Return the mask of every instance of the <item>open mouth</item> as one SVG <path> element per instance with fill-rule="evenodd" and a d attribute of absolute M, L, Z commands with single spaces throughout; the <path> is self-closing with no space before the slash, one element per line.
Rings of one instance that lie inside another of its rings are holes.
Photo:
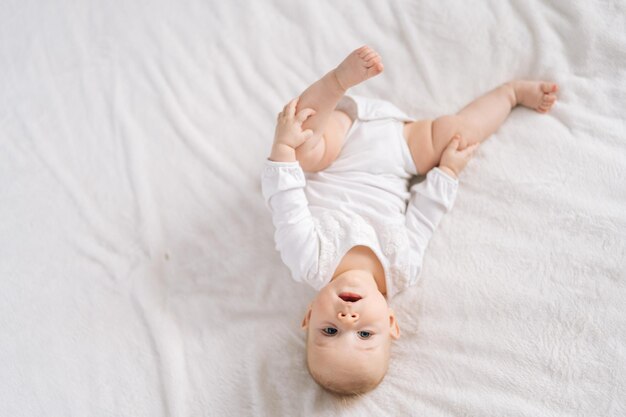
<path fill-rule="evenodd" d="M 353 293 L 347 292 L 343 292 L 338 295 L 339 298 L 346 302 L 354 302 L 358 301 L 362 298 L 360 295 Z"/>

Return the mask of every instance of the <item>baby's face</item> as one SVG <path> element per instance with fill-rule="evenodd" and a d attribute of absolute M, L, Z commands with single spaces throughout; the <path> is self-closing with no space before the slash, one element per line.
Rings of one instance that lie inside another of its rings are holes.
<path fill-rule="evenodd" d="M 373 278 L 369 278 L 366 272 L 356 270 L 352 270 L 344 273 L 333 280 L 319 292 L 311 304 L 309 312 L 308 323 L 310 330 L 309 336 L 316 345 L 352 347 L 358 349 L 371 349 L 379 345 L 390 335 L 395 319 L 384 296 L 379 291 Z"/>
<path fill-rule="evenodd" d="M 303 327 L 308 330 L 307 347 L 308 364 L 311 370 L 318 373 L 333 372 L 335 376 L 343 370 L 347 376 L 356 370 L 368 370 L 382 377 L 386 371 L 389 352 L 390 339 L 399 337 L 399 331 L 393 312 L 388 306 L 386 299 L 379 291 L 373 278 L 364 271 L 352 270 L 341 274 L 320 291 L 312 302 L 303 323 Z"/>

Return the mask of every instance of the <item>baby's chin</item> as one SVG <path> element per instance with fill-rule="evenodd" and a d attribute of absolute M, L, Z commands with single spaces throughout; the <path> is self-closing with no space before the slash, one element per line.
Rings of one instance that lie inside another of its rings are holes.
<path fill-rule="evenodd" d="M 372 275 L 364 271 L 356 270 L 351 270 L 343 273 L 333 279 L 328 285 L 335 289 L 339 289 L 342 291 L 350 291 L 350 288 L 355 289 L 359 289 L 368 291 L 372 289 L 377 289 L 376 283 Z"/>

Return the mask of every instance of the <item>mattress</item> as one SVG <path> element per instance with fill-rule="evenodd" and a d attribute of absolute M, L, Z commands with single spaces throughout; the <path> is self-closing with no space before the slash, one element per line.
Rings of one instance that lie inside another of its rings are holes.
<path fill-rule="evenodd" d="M 293 416 L 298 415 L 385 416 L 626 416 L 626 89 L 626 6 L 620 1 L 373 1 L 351 2 L 231 1 L 4 1 L 0 27 L 0 416 Z M 391 300 L 404 335 L 393 345 L 389 372 L 377 390 L 356 398 L 337 399 L 316 386 L 304 366 L 304 336 L 299 325 L 314 290 L 292 281 L 273 244 L 273 227 L 260 190 L 260 173 L 271 148 L 275 116 L 286 103 L 363 43 L 374 47 L 382 56 L 386 71 L 351 92 L 390 101 L 415 119 L 453 114 L 479 95 L 511 79 L 546 79 L 560 84 L 559 101 L 547 116 L 519 108 L 480 149 L 461 176 L 458 199 L 430 242 L 419 284 Z"/>

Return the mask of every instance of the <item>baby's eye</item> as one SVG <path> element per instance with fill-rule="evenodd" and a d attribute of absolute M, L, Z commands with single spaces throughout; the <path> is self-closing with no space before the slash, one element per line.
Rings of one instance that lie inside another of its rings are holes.
<path fill-rule="evenodd" d="M 365 339 L 367 339 L 371 337 L 372 333 L 369 331 L 361 331 L 357 332 L 360 338 Z"/>
<path fill-rule="evenodd" d="M 323 329 L 322 328 L 322 332 L 326 334 L 327 335 L 334 335 L 337 333 L 337 329 L 332 327 L 328 327 Z"/>

